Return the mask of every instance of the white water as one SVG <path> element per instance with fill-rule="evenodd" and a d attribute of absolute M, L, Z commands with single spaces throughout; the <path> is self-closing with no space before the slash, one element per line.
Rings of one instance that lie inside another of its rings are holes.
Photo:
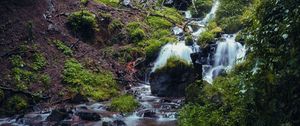
<path fill-rule="evenodd" d="M 243 46 L 238 42 L 235 41 L 236 35 L 231 35 L 225 34 L 221 37 L 225 40 L 223 42 L 221 38 L 221 40 L 217 42 L 217 49 L 215 54 L 214 57 L 215 60 L 213 65 L 210 70 L 206 73 L 203 74 L 205 74 L 203 79 L 210 83 L 212 83 L 213 79 L 223 71 L 223 70 L 228 71 L 236 64 L 240 62 L 244 59 L 246 52 L 245 46 Z"/>
<path fill-rule="evenodd" d="M 173 56 L 179 57 L 180 58 L 190 63 L 192 62 L 190 55 L 191 53 L 199 51 L 198 49 L 199 47 L 195 42 L 193 46 L 187 46 L 184 41 L 181 41 L 177 43 L 169 43 L 162 47 L 161 52 L 160 50 L 159 56 L 155 62 L 154 63 L 154 67 L 153 65 L 152 72 L 153 72 L 157 69 L 162 67 L 166 64 L 168 59 Z M 205 31 L 205 27 L 203 26 L 206 26 L 209 20 L 213 19 L 215 16 L 216 11 L 219 5 L 219 0 L 215 0 L 215 1 L 210 12 L 207 14 L 203 20 L 195 22 L 190 22 L 193 23 L 199 26 L 200 28 L 192 33 L 193 37 L 196 39 L 198 38 L 201 32 Z M 183 34 L 183 29 L 180 28 L 176 26 L 176 27 L 173 28 L 173 33 L 178 36 L 179 41 Z M 192 17 L 189 10 L 186 13 L 185 11 L 185 16 L 186 18 L 190 18 Z"/>

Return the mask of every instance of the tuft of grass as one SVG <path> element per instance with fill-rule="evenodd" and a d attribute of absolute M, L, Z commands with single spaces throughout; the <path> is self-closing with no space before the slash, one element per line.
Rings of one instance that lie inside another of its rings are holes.
<path fill-rule="evenodd" d="M 13 114 L 18 113 L 20 114 L 23 110 L 28 108 L 29 106 L 28 99 L 27 101 L 26 97 L 19 95 L 14 95 L 8 99 L 9 100 L 5 102 L 4 107 L 7 115 L 8 114 Z"/>
<path fill-rule="evenodd" d="M 119 112 L 125 113 L 127 112 L 131 112 L 135 110 L 139 105 L 138 103 L 133 96 L 129 95 L 123 95 L 118 97 L 117 97 L 113 99 L 112 98 L 111 106 L 112 110 Z"/>
<path fill-rule="evenodd" d="M 33 69 L 37 71 L 42 69 L 46 66 L 47 62 L 44 56 L 40 53 L 35 53 L 33 56 L 33 62 L 31 66 Z"/>
<path fill-rule="evenodd" d="M 117 7 L 119 5 L 120 1 L 121 0 L 95 0 L 96 2 L 107 5 L 114 7 Z"/>
<path fill-rule="evenodd" d="M 61 51 L 66 55 L 67 55 L 71 56 L 73 52 L 71 49 L 72 48 L 70 48 L 64 44 L 65 43 L 59 40 L 54 40 L 53 42 L 57 48 Z"/>

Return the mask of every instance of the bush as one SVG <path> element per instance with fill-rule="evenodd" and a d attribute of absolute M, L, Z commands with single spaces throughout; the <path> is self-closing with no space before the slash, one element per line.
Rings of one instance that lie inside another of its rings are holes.
<path fill-rule="evenodd" d="M 82 11 L 73 12 L 68 18 L 68 25 L 74 34 L 77 35 L 77 34 L 81 36 L 81 37 L 85 39 L 90 39 L 88 38 L 94 37 L 94 33 L 97 28 L 97 24 L 95 15 L 89 11 L 87 10 L 80 10 Z"/>
<path fill-rule="evenodd" d="M 63 73 L 63 81 L 70 86 L 71 90 L 75 92 L 77 92 L 87 97 L 91 97 L 95 100 L 105 100 L 114 96 L 118 93 L 117 92 L 116 82 L 112 73 L 107 71 L 103 71 L 100 73 L 94 73 L 89 70 L 85 69 L 82 65 L 75 60 L 71 59 L 66 61 Z"/>
<path fill-rule="evenodd" d="M 71 56 L 73 52 L 71 49 L 72 48 L 70 48 L 64 44 L 65 43 L 59 40 L 54 40 L 53 42 L 57 48 L 61 51 L 66 55 L 67 55 Z"/>
<path fill-rule="evenodd" d="M 27 109 L 29 106 L 29 104 L 27 100 L 24 96 L 19 95 L 15 95 L 11 97 L 5 102 L 5 103 L 4 107 L 6 112 L 8 112 L 5 114 L 17 114 L 15 113 L 21 114 L 22 110 Z"/>
<path fill-rule="evenodd" d="M 213 4 L 213 0 L 197 0 L 195 1 L 194 1 L 196 9 L 195 7 L 194 9 L 194 6 L 192 6 L 188 9 L 191 10 L 192 17 L 197 18 L 201 18 L 205 16 L 211 9 Z"/>
<path fill-rule="evenodd" d="M 209 31 L 206 31 L 202 32 L 198 40 L 198 45 L 202 46 L 200 47 L 205 47 L 208 43 L 213 42 L 215 38 L 215 34 Z"/>
<path fill-rule="evenodd" d="M 139 105 L 138 103 L 133 96 L 129 95 L 124 95 L 120 96 L 116 98 L 112 99 L 111 106 L 112 110 L 119 112 L 125 113 L 127 112 L 131 112 L 135 110 L 138 106 Z"/>
<path fill-rule="evenodd" d="M 188 35 L 185 40 L 185 44 L 189 46 L 192 46 L 194 43 L 193 39 L 191 35 Z"/>

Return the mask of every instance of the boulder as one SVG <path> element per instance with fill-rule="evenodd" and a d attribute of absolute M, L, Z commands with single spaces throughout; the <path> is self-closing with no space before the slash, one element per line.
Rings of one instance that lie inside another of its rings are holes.
<path fill-rule="evenodd" d="M 174 7 L 179 10 L 187 10 L 187 8 L 191 5 L 192 1 L 190 0 L 165 0 L 165 2 L 163 4 L 166 6 L 170 7 Z"/>
<path fill-rule="evenodd" d="M 177 58 L 169 58 L 166 65 L 163 67 L 156 70 L 155 71 L 155 72 L 150 75 L 150 80 L 151 90 L 152 94 L 162 97 L 181 97 L 185 96 L 185 88 L 196 79 L 195 73 L 193 72 L 193 68 L 192 64 L 187 63 L 187 62 Z"/>
<path fill-rule="evenodd" d="M 46 120 L 48 121 L 55 122 L 59 122 L 69 117 L 69 114 L 67 110 L 65 109 L 54 109 L 56 110 L 52 110 L 51 114 L 48 116 Z"/>
<path fill-rule="evenodd" d="M 127 126 L 125 122 L 121 120 L 117 120 L 113 121 L 113 126 Z"/>

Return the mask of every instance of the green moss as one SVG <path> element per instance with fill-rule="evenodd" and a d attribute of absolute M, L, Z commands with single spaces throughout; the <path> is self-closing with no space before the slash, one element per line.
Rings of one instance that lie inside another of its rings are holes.
<path fill-rule="evenodd" d="M 46 86 L 50 86 L 51 81 L 51 77 L 47 74 L 44 74 L 40 76 L 40 81 Z"/>
<path fill-rule="evenodd" d="M 210 11 L 213 3 L 213 0 L 196 0 L 195 2 L 194 0 L 194 5 L 196 6 L 192 6 L 188 9 L 191 10 L 192 17 L 196 18 L 203 17 Z"/>
<path fill-rule="evenodd" d="M 164 73 L 164 72 L 168 73 L 173 77 L 177 77 L 181 75 L 183 71 L 192 70 L 193 67 L 192 64 L 189 63 L 183 59 L 182 59 L 179 57 L 174 56 L 170 57 L 167 61 L 166 65 L 162 66 L 164 67 L 159 68 L 154 72 L 157 73 L 162 73 L 160 72 Z"/>
<path fill-rule="evenodd" d="M 146 43 L 146 47 L 145 45 L 144 50 L 145 50 L 147 59 L 149 59 L 154 60 L 158 54 L 160 50 L 161 47 L 165 44 L 167 43 L 165 42 L 163 42 L 155 39 L 151 39 L 149 40 L 148 40 L 144 43 Z"/>
<path fill-rule="evenodd" d="M 240 17 L 238 16 L 232 16 L 234 17 L 223 18 L 219 21 L 218 21 L 220 25 L 220 26 L 224 31 L 226 33 L 232 34 L 239 31 L 242 27 L 242 22 L 241 24 Z"/>
<path fill-rule="evenodd" d="M 66 55 L 67 55 L 71 56 L 73 52 L 71 49 L 72 48 L 70 48 L 64 44 L 65 43 L 59 40 L 54 40 L 53 42 L 57 48 L 61 51 Z"/>
<path fill-rule="evenodd" d="M 168 18 L 174 21 L 176 22 L 174 23 L 178 23 L 178 24 L 183 22 L 184 18 L 179 12 L 177 9 L 173 8 L 163 7 L 165 8 L 163 8 L 159 10 L 154 11 L 154 13 Z"/>
<path fill-rule="evenodd" d="M 18 113 L 20 114 L 23 110 L 28 108 L 29 106 L 29 104 L 27 100 L 24 96 L 19 95 L 15 95 L 11 97 L 7 100 L 9 101 L 6 101 L 4 107 L 6 112 L 9 112 L 6 114 L 14 114 Z"/>
<path fill-rule="evenodd" d="M 136 42 L 142 41 L 146 36 L 145 32 L 144 31 L 141 27 L 142 27 L 142 24 L 139 22 L 130 22 L 132 23 L 128 23 L 127 26 L 127 30 L 129 34 L 130 40 L 135 43 Z"/>
<path fill-rule="evenodd" d="M 31 65 L 32 69 L 38 71 L 36 70 L 40 70 L 46 66 L 47 62 L 44 56 L 40 53 L 35 53 L 33 56 L 33 63 Z"/>
<path fill-rule="evenodd" d="M 167 20 L 161 17 L 153 16 L 149 16 L 148 18 L 147 16 L 147 21 L 151 28 L 156 29 L 168 29 L 174 25 Z"/>
<path fill-rule="evenodd" d="M 80 0 L 80 3 L 84 5 L 88 5 L 86 4 L 90 1 L 88 0 Z"/>
<path fill-rule="evenodd" d="M 97 73 L 91 72 L 92 71 L 86 69 L 79 63 L 75 60 L 73 59 L 71 60 L 67 60 L 65 64 L 65 67 L 63 73 L 63 81 L 70 87 L 72 91 L 81 93 L 81 94 L 85 96 L 90 97 L 96 100 L 104 100 L 116 95 L 117 93 L 116 80 L 115 82 L 114 77 L 112 73 L 107 71 L 102 71 L 101 73 Z"/>
<path fill-rule="evenodd" d="M 115 19 L 111 21 L 108 27 L 108 30 L 111 32 L 115 32 L 113 31 L 119 30 L 123 28 L 123 24 L 120 20 L 116 19 Z"/>
<path fill-rule="evenodd" d="M 75 35 L 80 35 L 82 38 L 87 39 L 91 39 L 89 38 L 94 37 L 94 32 L 96 31 L 97 27 L 97 23 L 96 18 L 94 14 L 87 10 L 80 10 L 82 11 L 73 12 L 68 18 L 68 25 L 71 30 Z"/>
<path fill-rule="evenodd" d="M 111 6 L 116 7 L 119 5 L 120 1 L 118 0 L 94 0 L 97 2 Z"/>
<path fill-rule="evenodd" d="M 134 111 L 138 106 L 139 105 L 138 103 L 133 96 L 129 95 L 124 95 L 120 96 L 116 98 L 112 99 L 111 106 L 112 110 L 119 112 L 124 112 L 122 113 L 130 112 Z"/>

